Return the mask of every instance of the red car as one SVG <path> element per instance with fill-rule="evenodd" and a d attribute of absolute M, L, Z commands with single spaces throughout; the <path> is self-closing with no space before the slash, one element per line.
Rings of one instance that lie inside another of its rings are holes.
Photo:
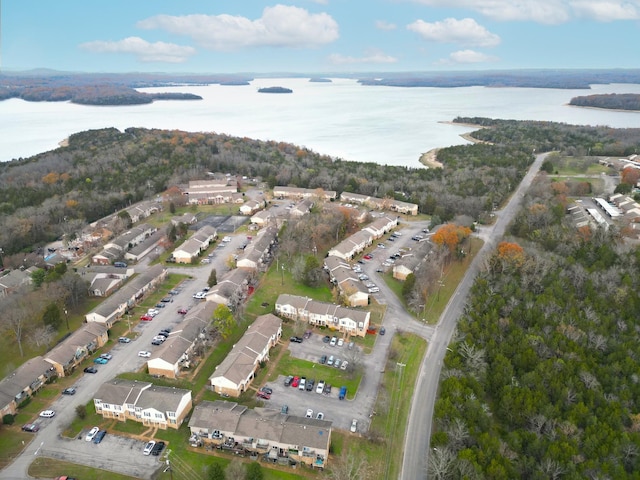
<path fill-rule="evenodd" d="M 372 256 L 370 255 L 365 255 L 363 258 L 367 260 L 371 260 L 372 258 Z"/>
<path fill-rule="evenodd" d="M 271 396 L 270 394 L 264 391 L 258 391 L 257 394 L 258 397 L 264 399 L 269 400 Z"/>
<path fill-rule="evenodd" d="M 291 387 L 297 388 L 299 386 L 300 378 L 301 377 L 295 376 L 292 381 L 291 383 Z"/>
<path fill-rule="evenodd" d="M 152 321 L 153 319 L 153 317 L 149 315 L 142 315 L 140 318 L 140 320 L 145 321 Z"/>
<path fill-rule="evenodd" d="M 181 307 L 183 308 L 178 309 L 178 313 L 183 315 L 187 314 L 188 311 L 187 308 Z"/>

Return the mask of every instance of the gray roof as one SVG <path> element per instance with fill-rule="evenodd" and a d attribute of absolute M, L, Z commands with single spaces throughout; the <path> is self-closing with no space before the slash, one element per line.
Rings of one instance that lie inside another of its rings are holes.
<path fill-rule="evenodd" d="M 125 380 L 116 378 L 102 384 L 94 396 L 94 399 L 113 405 L 121 405 L 132 404 L 142 409 L 152 408 L 161 412 L 177 411 L 183 397 L 188 394 L 190 395 L 190 390 L 159 386 L 153 384 L 148 382 L 140 382 L 133 380 Z"/>
<path fill-rule="evenodd" d="M 106 333 L 108 328 L 103 324 L 91 322 L 85 324 L 79 329 L 74 332 L 62 342 L 45 354 L 45 358 L 60 364 L 65 365 L 76 356 L 79 350 L 82 351 L 89 345 L 95 342 L 98 338 Z"/>
<path fill-rule="evenodd" d="M 0 406 L 4 406 L 26 389 L 35 381 L 41 377 L 45 376 L 53 370 L 52 364 L 48 362 L 41 356 L 37 356 L 28 360 L 6 377 L 0 381 Z"/>

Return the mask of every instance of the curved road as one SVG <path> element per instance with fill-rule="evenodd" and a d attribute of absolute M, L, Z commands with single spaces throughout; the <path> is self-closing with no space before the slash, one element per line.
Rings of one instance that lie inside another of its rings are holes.
<path fill-rule="evenodd" d="M 495 250 L 497 243 L 503 236 L 506 228 L 513 219 L 520 206 L 522 198 L 540 169 L 542 163 L 548 154 L 540 154 L 536 159 L 507 204 L 500 212 L 496 212 L 496 221 L 492 227 L 482 227 L 480 234 L 485 243 L 472 262 L 468 270 L 442 313 L 420 368 L 408 421 L 404 447 L 404 457 L 400 479 L 405 480 L 427 479 L 428 456 L 430 451 L 429 443 L 432 429 L 432 420 L 442 363 L 458 319 L 461 315 L 466 304 L 467 297 L 484 258 Z"/>

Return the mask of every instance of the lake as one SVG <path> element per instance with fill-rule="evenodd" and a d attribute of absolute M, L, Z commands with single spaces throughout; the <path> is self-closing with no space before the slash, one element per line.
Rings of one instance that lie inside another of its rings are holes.
<path fill-rule="evenodd" d="M 360 85 L 352 79 L 335 79 L 330 83 L 315 83 L 301 78 L 255 79 L 249 86 L 183 86 L 141 89 L 150 92 L 190 92 L 204 97 L 202 101 L 159 101 L 145 105 L 110 107 L 77 105 L 67 102 L 27 102 L 15 99 L 0 102 L 0 161 L 29 156 L 56 148 L 59 142 L 71 134 L 88 129 L 142 127 L 220 133 L 266 140 L 282 141 L 306 147 L 320 153 L 349 160 L 418 167 L 421 154 L 435 148 L 467 143 L 460 135 L 474 129 L 446 123 L 458 116 L 472 116 L 524 120 L 544 120 L 585 125 L 606 125 L 617 128 L 640 128 L 640 113 L 577 108 L 565 105 L 575 96 L 603 93 L 640 93 L 640 85 L 632 84 L 594 85 L 591 90 L 465 87 L 459 88 L 408 88 Z M 258 93 L 258 87 L 281 86 L 294 90 L 291 94 Z"/>

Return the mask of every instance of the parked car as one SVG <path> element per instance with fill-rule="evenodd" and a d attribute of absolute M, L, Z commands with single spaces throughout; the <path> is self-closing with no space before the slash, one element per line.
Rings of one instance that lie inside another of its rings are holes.
<path fill-rule="evenodd" d="M 22 431 L 34 433 L 38 432 L 40 428 L 38 424 L 30 423 L 28 424 L 26 424 L 21 427 Z"/>
<path fill-rule="evenodd" d="M 316 416 L 316 419 L 321 420 L 325 419 L 324 418 L 324 413 L 322 412 L 318 412 Z"/>
<path fill-rule="evenodd" d="M 43 418 L 51 418 L 55 416 L 55 411 L 53 410 L 45 410 L 40 412 L 39 416 Z"/>
<path fill-rule="evenodd" d="M 288 414 L 289 409 L 288 405 L 284 404 L 281 408 L 281 414 Z"/>
<path fill-rule="evenodd" d="M 87 441 L 92 441 L 99 431 L 100 430 L 99 427 L 95 426 L 86 434 L 85 439 Z"/>
<path fill-rule="evenodd" d="M 145 321 L 152 321 L 153 319 L 154 318 L 150 315 L 145 315 L 147 314 L 140 316 L 140 320 Z"/>
<path fill-rule="evenodd" d="M 73 395 L 76 393 L 76 389 L 73 387 L 68 387 L 70 388 L 66 388 L 60 392 L 64 395 Z"/>
<path fill-rule="evenodd" d="M 165 304 L 161 303 L 157 303 L 155 306 L 156 309 L 165 308 Z"/>
<path fill-rule="evenodd" d="M 303 338 L 308 339 L 310 338 L 312 334 L 312 330 L 308 330 L 304 332 Z"/>
<path fill-rule="evenodd" d="M 178 309 L 177 313 L 182 315 L 186 315 L 188 313 L 188 309 L 184 307 L 182 307 Z"/>
<path fill-rule="evenodd" d="M 260 388 L 260 391 L 264 392 L 270 395 L 274 392 L 273 391 L 270 387 L 264 386 Z"/>
<path fill-rule="evenodd" d="M 289 387 L 294 379 L 294 377 L 290 375 L 286 377 L 284 381 L 284 386 Z"/>
<path fill-rule="evenodd" d="M 354 433 L 357 431 L 357 420 L 355 419 L 353 419 L 351 425 L 350 430 L 353 434 Z"/>
<path fill-rule="evenodd" d="M 313 418 L 313 410 L 311 409 L 307 409 L 307 411 L 305 417 L 308 418 Z"/>
<path fill-rule="evenodd" d="M 306 391 L 313 391 L 315 383 L 315 379 L 309 379 L 306 383 Z"/>
<path fill-rule="evenodd" d="M 107 364 L 108 362 L 108 360 L 104 358 L 100 357 L 98 357 L 94 359 L 93 362 L 97 364 Z"/>
<path fill-rule="evenodd" d="M 102 441 L 106 434 L 107 433 L 106 430 L 100 430 L 96 435 L 93 440 L 94 445 L 95 444 L 99 444 Z"/>
<path fill-rule="evenodd" d="M 331 337 L 327 335 L 323 337 L 323 343 L 329 343 L 331 339 Z"/>
<path fill-rule="evenodd" d="M 316 393 L 321 394 L 324 392 L 325 383 L 324 380 L 320 380 L 316 388 Z"/>
<path fill-rule="evenodd" d="M 333 365 L 335 368 L 339 368 L 342 362 L 341 359 L 337 358 L 336 358 L 334 362 L 334 365 Z"/>
<path fill-rule="evenodd" d="M 145 446 L 143 450 L 143 454 L 146 455 L 150 455 L 156 442 L 154 441 L 149 441 Z"/>
<path fill-rule="evenodd" d="M 366 260 L 371 260 L 372 258 L 373 257 L 369 254 L 365 255 L 363 258 Z"/>
<path fill-rule="evenodd" d="M 342 370 L 346 370 L 348 368 L 349 362 L 347 361 L 343 361 L 341 365 L 340 364 L 340 369 Z"/>
<path fill-rule="evenodd" d="M 94 374 L 98 372 L 98 370 L 94 367 L 91 366 L 89 367 L 84 368 L 84 373 L 89 373 Z"/>
<path fill-rule="evenodd" d="M 269 393 L 262 391 L 258 391 L 257 393 L 257 397 L 264 399 L 269 400 L 271 396 Z"/>
<path fill-rule="evenodd" d="M 327 355 L 322 355 L 320 358 L 319 363 L 321 364 L 325 364 L 327 360 Z"/>
<path fill-rule="evenodd" d="M 113 357 L 113 355 L 108 353 L 103 353 L 99 356 L 107 360 L 111 360 Z"/>
<path fill-rule="evenodd" d="M 348 345 L 348 349 L 351 350 L 353 349 L 355 344 L 354 341 L 350 341 Z"/>
<path fill-rule="evenodd" d="M 119 337 L 118 342 L 123 344 L 130 343 L 131 341 L 131 339 L 127 337 Z"/>
<path fill-rule="evenodd" d="M 291 342 L 296 343 L 302 343 L 303 341 L 304 340 L 300 337 L 296 336 L 292 336 L 290 339 Z"/>
<path fill-rule="evenodd" d="M 344 344 L 344 340 L 343 338 L 339 338 L 337 342 L 337 346 L 340 347 L 342 347 Z"/>
<path fill-rule="evenodd" d="M 305 390 L 306 386 L 306 379 L 305 377 L 301 377 L 298 386 L 299 390 Z"/>
<path fill-rule="evenodd" d="M 161 299 L 161 302 L 164 303 L 169 303 L 173 302 L 173 299 L 170 297 L 165 297 Z"/>
<path fill-rule="evenodd" d="M 331 392 L 332 388 L 331 384 L 326 384 L 324 388 L 324 393 L 325 395 L 329 395 Z"/>
<path fill-rule="evenodd" d="M 158 441 L 152 449 L 151 454 L 153 456 L 159 456 L 165 446 L 165 442 L 161 441 Z"/>
<path fill-rule="evenodd" d="M 385 327 L 383 327 L 385 326 L 381 327 L 379 331 L 379 335 L 385 335 L 386 331 Z"/>
<path fill-rule="evenodd" d="M 347 388 L 346 386 L 342 386 L 340 389 L 338 398 L 340 399 L 338 400 L 344 400 L 346 396 L 347 392 Z"/>
<path fill-rule="evenodd" d="M 330 346 L 336 346 L 337 344 L 337 340 L 338 340 L 336 336 L 331 337 Z"/>
<path fill-rule="evenodd" d="M 148 358 L 150 358 L 151 354 L 151 352 L 147 351 L 139 351 L 138 354 L 139 357 Z"/>
<path fill-rule="evenodd" d="M 300 379 L 299 377 L 295 376 L 295 378 L 294 376 L 290 385 L 295 388 L 298 387 L 299 387 Z"/>
<path fill-rule="evenodd" d="M 327 365 L 330 366 L 332 366 L 334 362 L 334 356 L 330 356 L 327 361 Z"/>
<path fill-rule="evenodd" d="M 148 308 L 147 314 L 153 317 L 157 316 L 160 312 L 159 310 L 154 308 L 150 308 L 149 310 Z"/>

